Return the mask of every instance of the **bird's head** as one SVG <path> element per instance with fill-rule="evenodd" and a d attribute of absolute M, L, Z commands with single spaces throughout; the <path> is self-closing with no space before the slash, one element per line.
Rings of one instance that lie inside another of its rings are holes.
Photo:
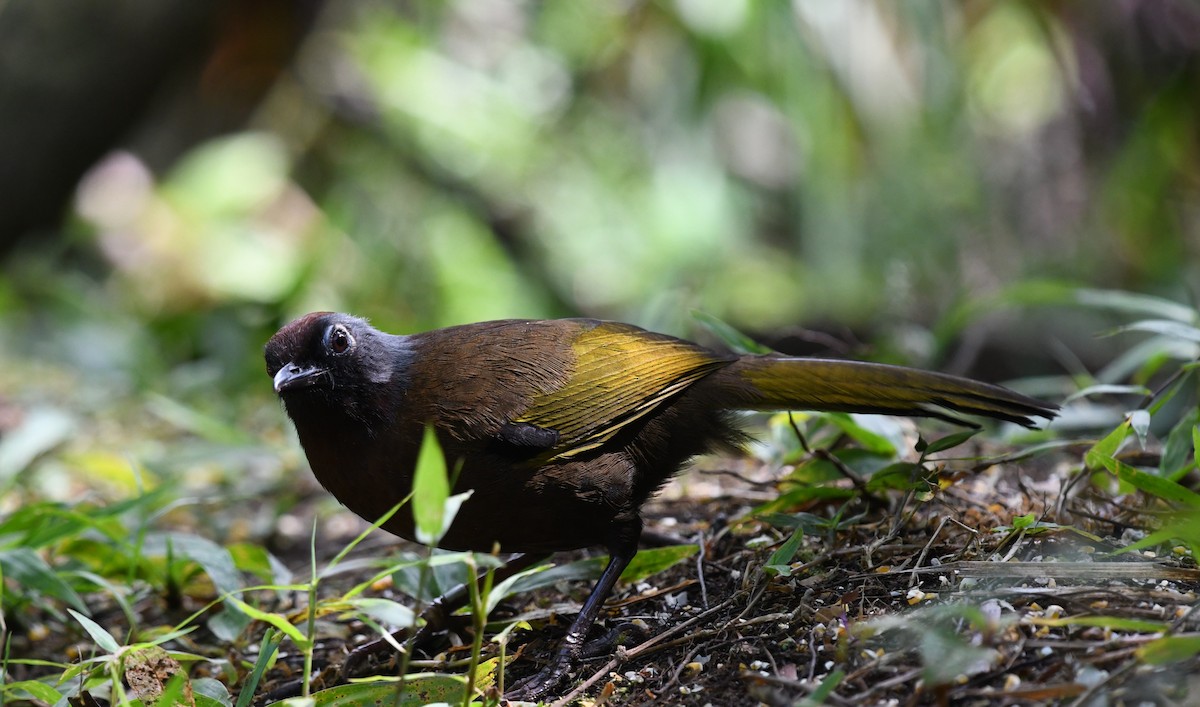
<path fill-rule="evenodd" d="M 272 377 L 275 391 L 283 400 L 294 417 L 297 409 L 313 406 L 340 409 L 354 417 L 361 417 L 364 410 L 359 408 L 379 398 L 380 389 L 391 383 L 404 359 L 403 337 L 392 336 L 374 329 L 365 320 L 339 313 L 315 312 L 304 316 L 284 326 L 266 344 L 264 353 L 268 375 Z"/>

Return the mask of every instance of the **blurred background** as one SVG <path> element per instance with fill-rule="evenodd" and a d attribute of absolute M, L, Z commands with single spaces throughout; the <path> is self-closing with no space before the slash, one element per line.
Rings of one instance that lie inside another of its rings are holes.
<path fill-rule="evenodd" d="M 61 417 L 41 435 L 49 441 L 78 433 L 79 414 L 94 420 L 120 411 L 210 439 L 239 440 L 283 425 L 262 368 L 261 345 L 280 324 L 311 309 L 350 310 L 395 333 L 497 317 L 595 316 L 700 338 L 690 312 L 702 309 L 784 351 L 869 357 L 947 369 L 992 379 L 1093 368 L 1113 355 L 1103 315 L 1060 306 L 1064 289 L 1077 285 L 1144 292 L 1190 303 L 1200 271 L 1200 6 L 1189 0 L 934 2 L 687 0 L 589 2 L 309 0 L 132 0 L 95 4 L 48 0 L 4 0 L 0 13 L 0 419 L 54 400 Z M 120 439 L 82 448 L 108 450 L 97 465 L 118 468 L 126 456 L 179 463 L 179 453 Z M 20 469 L 27 450 L 0 457 L 0 482 Z"/>

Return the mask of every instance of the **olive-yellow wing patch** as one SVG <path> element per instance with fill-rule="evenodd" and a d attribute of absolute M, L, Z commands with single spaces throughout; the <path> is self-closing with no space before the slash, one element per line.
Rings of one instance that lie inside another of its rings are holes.
<path fill-rule="evenodd" d="M 640 419 L 705 375 L 732 362 L 735 358 L 722 356 L 694 344 L 626 325 L 606 322 L 585 330 L 571 344 L 576 359 L 562 388 L 535 397 L 529 409 L 514 421 L 557 431 L 560 440 L 549 459 L 569 458 L 602 445 L 628 425 Z"/>

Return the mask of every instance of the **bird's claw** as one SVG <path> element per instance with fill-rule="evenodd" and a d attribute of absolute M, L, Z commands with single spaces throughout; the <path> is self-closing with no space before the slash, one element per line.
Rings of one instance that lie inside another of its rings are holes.
<path fill-rule="evenodd" d="M 566 677 L 571 667 L 570 661 L 560 654 L 549 664 L 537 673 L 521 679 L 512 687 L 505 691 L 504 698 L 509 701 L 536 702 L 555 691 Z"/>

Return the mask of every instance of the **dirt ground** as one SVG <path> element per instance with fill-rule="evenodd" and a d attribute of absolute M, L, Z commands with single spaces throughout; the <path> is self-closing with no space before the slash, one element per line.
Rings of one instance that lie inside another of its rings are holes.
<path fill-rule="evenodd" d="M 559 704 L 682 705 L 876 705 L 949 704 L 1196 705 L 1200 695 L 1196 650 L 1172 654 L 1155 641 L 1166 633 L 1186 641 L 1200 639 L 1200 615 L 1195 612 L 1200 576 L 1190 552 L 1180 547 L 1160 558 L 1145 552 L 1114 553 L 1142 536 L 1159 520 L 1147 498 L 1100 493 L 1077 469 L 1081 450 L 1064 450 L 1025 461 L 972 470 L 970 462 L 949 463 L 915 490 L 852 495 L 853 479 L 832 484 L 845 493 L 836 499 L 814 500 L 764 521 L 750 511 L 778 496 L 786 471 L 742 459 L 711 459 L 675 480 L 645 511 L 648 531 L 701 545 L 701 553 L 637 584 L 620 584 L 602 614 L 596 634 L 631 623 L 623 644 L 577 666 L 559 698 Z M 520 615 L 534 628 L 513 634 L 507 684 L 535 671 L 552 653 L 591 584 L 576 580 L 511 598 L 494 613 L 496 617 Z M 333 685 L 349 648 L 373 635 L 362 623 L 323 620 L 314 662 L 318 687 Z M 87 654 L 78 631 L 44 635 L 14 634 L 10 654 L 62 661 Z M 303 667 L 298 654 L 285 642 L 278 662 L 257 693 L 256 705 L 296 693 Z M 331 557 L 363 527 L 347 513 L 323 521 L 319 557 Z M 764 569 L 792 532 L 779 518 L 810 524 L 789 562 L 769 572 Z M 291 512 L 298 528 L 331 501 L 314 485 Z M 305 573 L 307 547 L 299 543 L 272 547 L 297 574 Z M 352 558 L 395 552 L 403 543 L 374 535 Z M 119 610 L 88 597 L 98 623 L 119 627 L 123 621 Z M 198 630 L 183 648 L 206 654 L 226 650 Z M 342 575 L 324 586 L 331 591 L 362 581 L 370 570 Z M 304 596 L 280 595 L 272 611 L 303 607 Z M 137 607 L 148 625 L 163 603 L 149 597 Z M 450 648 L 421 669 L 463 657 L 463 648 Z M 383 582 L 372 595 L 407 600 Z M 254 637 L 247 655 L 228 655 L 232 662 L 253 660 Z M 586 555 L 576 552 L 554 558 L 563 563 Z M 496 645 L 485 641 L 485 658 L 495 654 Z"/>
<path fill-rule="evenodd" d="M 1139 497 L 1113 499 L 1092 489 L 1063 456 L 994 467 L 974 473 L 945 471 L 926 492 L 880 496 L 843 507 L 839 528 L 807 533 L 786 572 L 772 576 L 762 568 L 789 533 L 748 517 L 749 510 L 778 496 L 779 472 L 745 460 L 711 460 L 677 480 L 646 509 L 647 530 L 701 544 L 704 553 L 634 586 L 619 585 L 595 633 L 631 622 L 639 627 L 622 645 L 579 665 L 559 703 L 643 705 L 794 705 L 814 696 L 831 705 L 990 704 L 1194 704 L 1200 689 L 1197 658 L 1148 665 L 1142 650 L 1166 627 L 1180 637 L 1200 629 L 1200 615 L 1195 614 L 1200 574 L 1190 556 L 1152 557 L 1142 553 L 1111 554 L 1140 536 L 1153 520 Z M 510 666 L 510 681 L 533 671 L 548 658 L 590 585 L 573 581 L 500 609 L 535 618 L 533 633 L 518 633 L 509 647 L 520 655 Z M 835 503 L 818 503 L 796 510 L 827 519 L 840 511 Z M 323 662 L 337 666 L 345 650 L 345 641 L 326 642 Z M 1034 524 L 1014 531 L 1014 520 L 1032 513 Z"/>

